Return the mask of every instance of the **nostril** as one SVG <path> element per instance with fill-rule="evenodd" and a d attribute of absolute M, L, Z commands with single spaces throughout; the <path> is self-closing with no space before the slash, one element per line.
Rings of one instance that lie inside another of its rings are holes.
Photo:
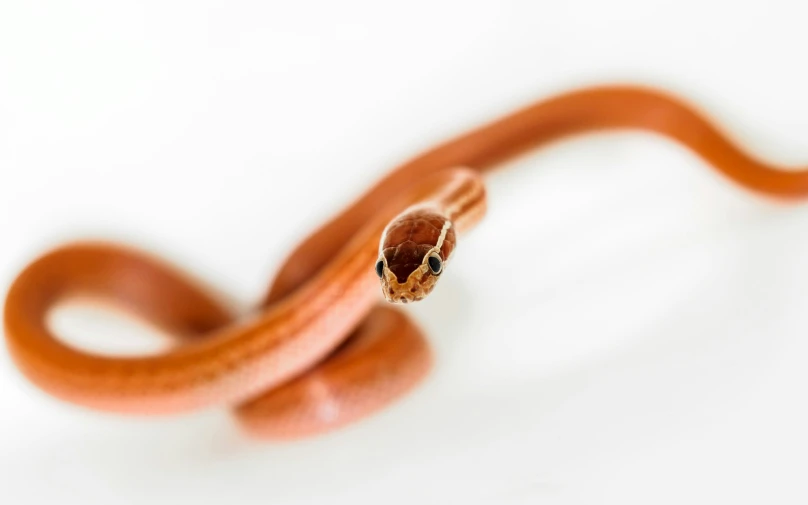
<path fill-rule="evenodd" d="M 403 296 L 401 296 L 400 299 L 401 302 L 406 304 L 409 301 Z"/>
<path fill-rule="evenodd" d="M 394 291 L 391 287 L 389 290 L 389 294 L 392 295 L 394 295 Z"/>

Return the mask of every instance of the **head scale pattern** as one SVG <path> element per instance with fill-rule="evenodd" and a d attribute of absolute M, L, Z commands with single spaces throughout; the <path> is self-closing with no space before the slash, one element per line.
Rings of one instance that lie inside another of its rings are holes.
<path fill-rule="evenodd" d="M 416 208 L 407 211 L 392 221 L 383 234 L 377 268 L 384 296 L 389 302 L 404 303 L 421 300 L 431 292 L 450 257 L 456 245 L 456 234 L 450 220 L 442 214 L 430 208 Z"/>

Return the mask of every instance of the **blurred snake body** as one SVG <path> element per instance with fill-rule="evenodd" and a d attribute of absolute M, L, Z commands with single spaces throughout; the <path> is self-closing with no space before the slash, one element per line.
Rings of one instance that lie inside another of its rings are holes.
<path fill-rule="evenodd" d="M 431 353 L 419 329 L 401 311 L 382 301 L 411 303 L 427 296 L 444 273 L 460 237 L 484 215 L 486 202 L 482 174 L 525 151 L 572 135 L 598 131 L 631 129 L 654 132 L 684 144 L 730 180 L 754 192 L 789 201 L 808 195 L 808 172 L 771 166 L 748 155 L 694 108 L 665 93 L 640 87 L 606 86 L 578 90 L 551 97 L 441 145 L 398 167 L 295 248 L 279 271 L 265 299 L 249 314 L 237 317 L 197 282 L 157 259 L 129 248 L 103 243 L 67 244 L 33 261 L 16 277 L 5 300 L 4 317 L 6 344 L 17 366 L 34 384 L 58 398 L 92 408 L 122 413 L 171 414 L 222 405 L 234 406 L 236 417 L 251 434 L 267 438 L 294 438 L 323 432 L 355 421 L 391 403 L 418 383 L 431 367 Z M 48 326 L 48 314 L 54 306 L 76 295 L 107 299 L 176 337 L 178 344 L 164 354 L 148 356 L 108 356 L 81 351 L 61 341 Z"/>

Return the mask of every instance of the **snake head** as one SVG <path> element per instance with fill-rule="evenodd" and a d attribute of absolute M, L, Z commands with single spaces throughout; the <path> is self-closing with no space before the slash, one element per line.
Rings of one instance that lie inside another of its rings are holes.
<path fill-rule="evenodd" d="M 433 290 L 456 244 L 456 236 L 451 221 L 441 213 L 433 209 L 425 208 L 413 208 L 403 213 L 390 222 L 382 235 L 380 246 L 380 255 L 375 267 L 385 299 L 394 303 L 407 303 L 422 300 Z"/>

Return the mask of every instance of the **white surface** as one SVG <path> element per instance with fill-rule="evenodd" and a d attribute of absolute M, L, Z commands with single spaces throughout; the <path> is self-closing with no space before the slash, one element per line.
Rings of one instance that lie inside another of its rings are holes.
<path fill-rule="evenodd" d="M 382 414 L 338 433 L 294 444 L 260 444 L 241 437 L 223 410 L 165 419 L 129 419 L 89 412 L 52 400 L 22 380 L 5 353 L 0 354 L 0 498 L 3 503 L 330 503 L 806 503 L 808 356 L 808 208 L 772 206 L 729 186 L 689 152 L 653 136 L 621 134 L 585 138 L 539 151 L 490 180 L 490 214 L 478 230 L 461 243 L 456 260 L 430 301 L 408 309 L 429 332 L 438 358 L 436 370 L 417 392 Z M 698 103 L 755 153 L 786 164 L 808 160 L 808 82 L 804 1 L 712 2 L 699 1 L 419 2 L 381 4 L 377 2 L 285 2 L 83 3 L 6 1 L 0 7 L 0 272 L 3 289 L 30 258 L 63 241 L 88 237 L 114 238 L 163 254 L 246 304 L 259 297 L 277 264 L 296 241 L 399 162 L 436 143 L 549 94 L 582 84 L 622 80 L 664 86 Z M 101 345 L 116 338 L 103 330 L 120 326 L 94 313 L 62 314 L 70 333 Z"/>

